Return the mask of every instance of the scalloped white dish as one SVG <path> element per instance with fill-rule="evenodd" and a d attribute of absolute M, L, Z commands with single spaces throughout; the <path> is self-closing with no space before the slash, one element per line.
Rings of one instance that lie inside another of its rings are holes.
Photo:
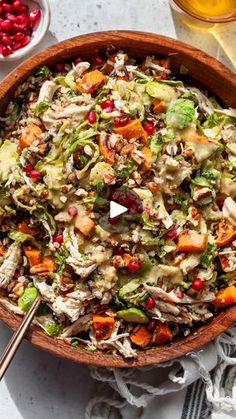
<path fill-rule="evenodd" d="M 44 37 L 48 29 L 50 22 L 50 9 L 49 5 L 48 0 L 39 0 L 35 1 L 29 0 L 25 0 L 24 3 L 28 5 L 30 11 L 36 8 L 40 8 L 42 13 L 40 21 L 34 29 L 31 36 L 31 40 L 28 45 L 17 50 L 12 54 L 6 57 L 0 54 L 0 62 L 10 62 L 18 60 L 22 58 L 31 52 L 41 41 Z"/>

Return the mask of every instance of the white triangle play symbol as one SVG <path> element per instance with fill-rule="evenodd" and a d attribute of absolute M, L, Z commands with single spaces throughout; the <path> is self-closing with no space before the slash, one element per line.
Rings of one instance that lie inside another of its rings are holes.
<path fill-rule="evenodd" d="M 128 211 L 129 210 L 125 207 L 113 201 L 110 201 L 110 218 L 113 218 L 118 216 Z"/>

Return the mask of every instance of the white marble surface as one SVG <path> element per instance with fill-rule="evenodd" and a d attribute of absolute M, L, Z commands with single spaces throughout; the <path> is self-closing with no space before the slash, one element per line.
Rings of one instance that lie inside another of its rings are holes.
<path fill-rule="evenodd" d="M 49 355 L 32 346 L 28 342 L 24 342 L 21 347 L 3 381 L 0 385 L 0 418 L 21 419 L 78 419 L 83 418 L 84 409 L 89 399 L 95 395 L 98 389 L 98 383 L 93 381 L 89 375 L 89 370 L 86 366 L 76 365 Z M 79 0 L 50 0 L 52 15 L 50 30 L 46 37 L 37 50 L 61 40 L 84 33 L 112 29 L 133 29 L 153 32 L 181 39 L 199 47 L 222 60 L 227 65 L 233 68 L 232 64 L 212 34 L 197 32 L 186 27 L 174 19 L 170 11 L 167 0 L 91 0 L 86 2 Z M 142 419 L 155 419 L 158 413 L 158 419 L 180 419 L 185 391 L 173 395 L 157 398 L 143 414 Z M 236 25 L 220 35 L 222 44 L 227 47 L 227 54 L 233 58 L 233 46 L 236 40 Z M 0 327 L 0 353 L 11 336 L 11 332 L 1 322 Z M 7 65 L 0 63 L 0 79 L 4 77 L 16 64 Z"/>

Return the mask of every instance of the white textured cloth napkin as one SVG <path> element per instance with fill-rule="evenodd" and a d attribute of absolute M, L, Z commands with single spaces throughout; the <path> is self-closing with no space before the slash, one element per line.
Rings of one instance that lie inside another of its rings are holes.
<path fill-rule="evenodd" d="M 227 419 L 236 418 L 236 328 L 234 327 L 218 337 L 216 341 L 205 346 L 201 349 L 176 360 L 166 363 L 138 369 L 115 369 L 91 368 L 91 376 L 99 382 L 97 396 L 89 401 L 85 413 L 85 419 L 155 419 L 157 412 L 147 415 L 148 406 L 155 398 L 172 393 L 178 392 L 187 387 L 183 408 L 173 419 L 201 419 L 205 418 L 218 419 Z M 163 375 L 163 370 L 166 374 L 166 380 L 160 382 L 159 377 Z"/>

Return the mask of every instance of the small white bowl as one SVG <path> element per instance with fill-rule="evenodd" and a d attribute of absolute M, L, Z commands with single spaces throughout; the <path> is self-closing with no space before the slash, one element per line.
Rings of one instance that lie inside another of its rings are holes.
<path fill-rule="evenodd" d="M 48 0 L 24 0 L 23 4 L 28 4 L 30 12 L 31 11 L 36 8 L 40 8 L 42 13 L 40 21 L 33 31 L 29 44 L 24 47 L 17 50 L 9 56 L 5 57 L 0 53 L 0 62 L 6 62 L 18 60 L 22 58 L 34 49 L 41 41 L 45 35 L 48 29 L 50 22 L 50 9 L 49 5 Z"/>

